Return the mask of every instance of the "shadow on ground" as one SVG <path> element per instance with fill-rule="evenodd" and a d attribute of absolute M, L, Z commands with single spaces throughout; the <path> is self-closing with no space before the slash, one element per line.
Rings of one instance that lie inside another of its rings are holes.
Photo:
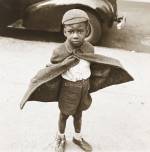
<path fill-rule="evenodd" d="M 29 30 L 20 29 L 8 28 L 4 28 L 6 29 L 1 29 L 0 32 L 0 36 L 9 37 L 19 39 L 33 41 L 41 41 L 50 42 L 48 41 L 53 42 L 63 42 L 64 40 L 64 35 L 63 37 L 62 33 L 50 32 L 41 31 Z"/>

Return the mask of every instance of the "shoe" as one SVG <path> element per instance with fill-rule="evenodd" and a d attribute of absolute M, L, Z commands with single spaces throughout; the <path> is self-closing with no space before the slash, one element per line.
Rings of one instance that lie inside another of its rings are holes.
<path fill-rule="evenodd" d="M 56 138 L 55 148 L 55 152 L 64 152 L 65 151 L 66 141 L 65 135 L 62 139 L 58 134 Z"/>
<path fill-rule="evenodd" d="M 78 140 L 73 137 L 73 142 L 86 152 L 91 152 L 92 150 L 92 146 L 88 143 L 82 138 L 80 139 L 82 140 Z"/>

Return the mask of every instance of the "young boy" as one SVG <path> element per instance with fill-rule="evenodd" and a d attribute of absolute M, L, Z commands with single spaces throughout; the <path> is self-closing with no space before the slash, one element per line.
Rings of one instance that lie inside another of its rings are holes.
<path fill-rule="evenodd" d="M 90 106 L 92 101 L 90 93 L 111 85 L 116 84 L 127 82 L 134 79 L 124 69 L 120 64 L 118 60 L 104 56 L 100 55 L 94 54 L 94 47 L 89 43 L 85 41 L 86 35 L 88 32 L 89 16 L 82 10 L 77 9 L 73 9 L 66 12 L 63 17 L 62 22 L 64 29 L 64 34 L 66 38 L 66 41 L 54 50 L 51 59 L 51 64 L 45 68 L 39 71 L 37 75 L 31 80 L 31 83 L 21 103 L 20 107 L 22 109 L 27 101 L 45 101 L 47 102 L 58 101 L 60 112 L 58 126 L 58 133 L 56 139 L 55 152 L 64 152 L 66 143 L 65 134 L 66 122 L 69 116 L 73 116 L 73 122 L 75 131 L 73 141 L 76 144 L 85 151 L 92 151 L 91 145 L 84 140 L 81 133 L 82 119 L 82 111 L 88 109 Z"/>
<path fill-rule="evenodd" d="M 66 122 L 69 116 L 72 115 L 74 124 L 75 133 L 73 138 L 73 142 L 81 147 L 83 150 L 88 151 L 92 151 L 92 147 L 83 139 L 81 134 L 82 116 L 82 110 L 86 109 L 90 106 L 91 102 L 91 98 L 89 94 L 88 95 L 89 87 L 89 78 L 91 74 L 90 66 L 90 62 L 86 61 L 87 60 L 80 59 L 78 63 L 74 66 L 68 69 L 66 72 L 62 73 L 62 83 L 59 96 L 59 107 L 60 111 L 58 127 L 59 129 L 58 134 L 56 140 L 56 151 L 64 151 L 66 141 L 65 136 L 65 132 Z M 88 22 L 89 18 L 87 14 L 83 11 L 78 9 L 72 9 L 74 10 L 70 10 L 64 14 L 62 21 L 62 23 L 64 27 L 64 34 L 66 38 L 65 46 L 66 46 L 68 52 L 71 53 L 75 53 L 75 51 L 81 52 L 81 46 L 83 51 L 87 51 L 85 47 L 84 46 L 86 36 L 88 32 Z M 57 59 L 61 54 L 61 52 L 58 52 L 58 54 L 55 50 L 51 58 L 51 62 L 54 63 L 58 63 Z M 94 51 L 93 46 L 86 42 L 86 47 L 87 47 L 91 48 L 89 53 L 94 53 Z"/>

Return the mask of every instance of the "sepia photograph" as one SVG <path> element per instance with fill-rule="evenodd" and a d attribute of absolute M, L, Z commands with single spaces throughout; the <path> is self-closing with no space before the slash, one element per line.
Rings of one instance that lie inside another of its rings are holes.
<path fill-rule="evenodd" d="M 150 71 L 148 70 L 150 66 L 150 0 L 0 0 L 0 105 L 0 152 L 150 152 L 150 105 L 149 101 L 150 97 Z"/>

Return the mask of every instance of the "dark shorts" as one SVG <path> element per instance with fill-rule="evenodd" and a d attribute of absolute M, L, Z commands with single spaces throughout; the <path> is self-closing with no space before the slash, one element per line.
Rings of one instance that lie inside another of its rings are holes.
<path fill-rule="evenodd" d="M 59 96 L 59 107 L 61 112 L 67 115 L 74 115 L 76 112 L 88 109 L 92 102 L 91 97 L 89 93 L 89 79 L 83 80 L 78 81 L 74 82 L 63 79 L 62 78 L 62 83 Z"/>

